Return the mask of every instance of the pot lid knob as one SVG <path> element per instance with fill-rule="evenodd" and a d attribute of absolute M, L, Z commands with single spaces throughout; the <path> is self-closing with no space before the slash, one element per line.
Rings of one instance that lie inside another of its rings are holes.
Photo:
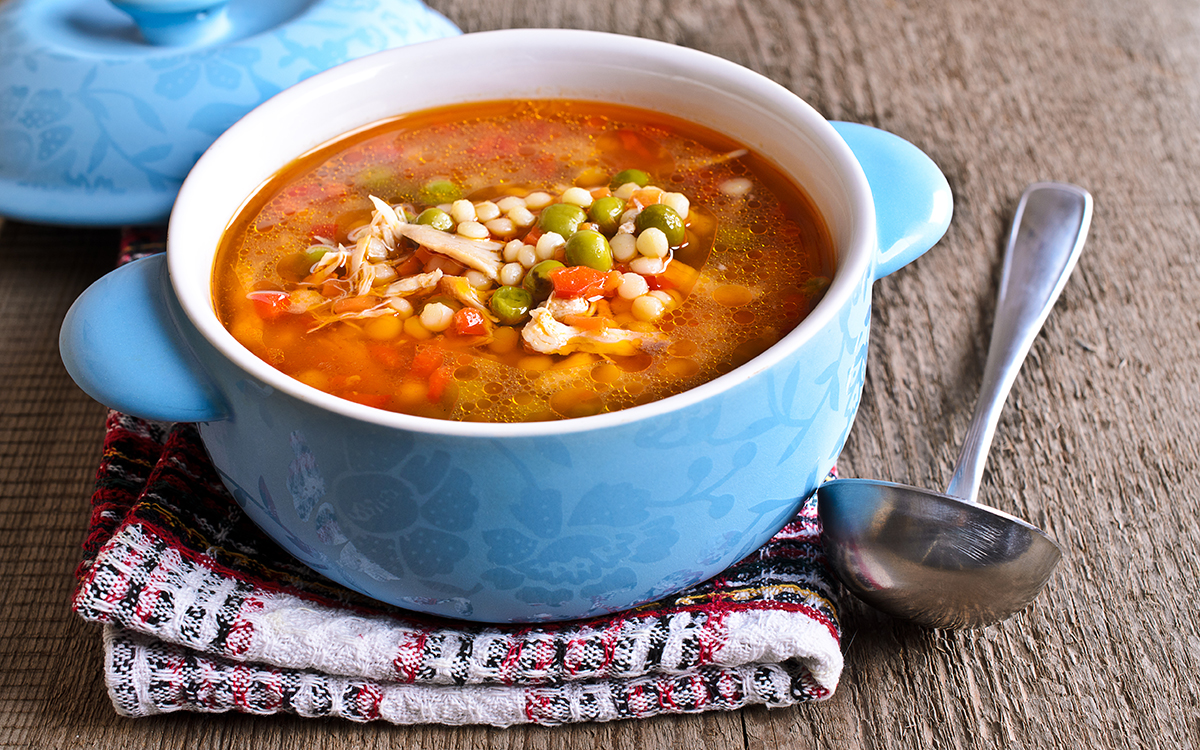
<path fill-rule="evenodd" d="M 166 46 L 177 46 L 207 43 L 225 36 L 232 28 L 227 11 L 229 0 L 110 0 L 112 4 L 132 17 L 143 39 L 152 44 Z"/>

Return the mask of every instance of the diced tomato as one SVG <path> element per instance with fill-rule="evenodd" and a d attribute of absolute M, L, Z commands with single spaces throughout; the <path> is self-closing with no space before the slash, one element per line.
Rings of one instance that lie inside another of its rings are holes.
<path fill-rule="evenodd" d="M 548 274 L 553 286 L 554 294 L 560 298 L 569 298 L 602 293 L 609 274 L 605 271 L 596 270 L 586 266 L 567 266 L 553 270 Z"/>
<path fill-rule="evenodd" d="M 434 402 L 441 400 L 447 386 L 453 379 L 454 368 L 449 365 L 443 365 L 432 372 L 429 376 L 429 386 L 427 397 L 429 401 Z"/>
<path fill-rule="evenodd" d="M 410 369 L 413 374 L 423 378 L 429 377 L 444 361 L 445 353 L 440 347 L 429 345 L 418 348 Z"/>
<path fill-rule="evenodd" d="M 455 312 L 453 318 L 453 326 L 456 334 L 466 336 L 486 334 L 487 330 L 487 320 L 480 311 L 469 307 L 464 307 Z"/>
<path fill-rule="evenodd" d="M 290 312 L 290 298 L 286 292 L 276 291 L 256 291 L 246 295 L 252 300 L 257 314 L 263 321 L 273 321 Z"/>
<path fill-rule="evenodd" d="M 393 346 L 386 344 L 372 344 L 368 346 L 368 351 L 371 357 L 388 369 L 399 369 L 403 364 L 403 359 L 399 351 Z"/>

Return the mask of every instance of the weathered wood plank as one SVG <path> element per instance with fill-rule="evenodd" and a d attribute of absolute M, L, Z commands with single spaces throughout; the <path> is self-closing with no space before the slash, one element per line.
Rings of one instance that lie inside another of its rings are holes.
<path fill-rule="evenodd" d="M 836 696 L 824 705 L 549 729 L 395 728 L 286 718 L 176 716 L 130 721 L 114 716 L 103 692 L 97 632 L 69 614 L 70 576 L 86 520 L 86 498 L 98 456 L 104 410 L 77 391 L 59 365 L 53 339 L 69 301 L 111 262 L 112 233 L 0 224 L 0 581 L 0 746 L 62 747 L 497 748 L 615 747 L 828 748 L 1182 747 L 1200 744 L 1200 639 L 1194 581 L 1200 579 L 1200 533 L 1193 508 L 1200 495 L 1200 462 L 1195 437 L 1200 425 L 1200 278 L 1200 13 L 1183 0 L 1146 0 L 1141 3 L 917 0 L 609 1 L 432 0 L 431 4 L 468 31 L 527 26 L 577 27 L 654 37 L 721 55 L 759 71 L 797 92 L 827 116 L 877 125 L 917 142 L 945 170 L 956 197 L 956 214 L 948 235 L 926 257 L 877 284 L 868 380 L 858 421 L 840 465 L 844 473 L 938 486 L 947 480 L 974 401 L 990 329 L 1003 240 L 1017 197 L 1028 182 L 1049 178 L 1077 182 L 1095 193 L 1096 213 L 1086 253 L 1019 377 L 1001 423 L 983 489 L 983 500 L 1045 527 L 1066 548 L 1064 562 L 1035 606 L 1004 624 L 971 633 L 929 632 L 884 617 L 851 601 L 843 607 L 848 665 Z"/>

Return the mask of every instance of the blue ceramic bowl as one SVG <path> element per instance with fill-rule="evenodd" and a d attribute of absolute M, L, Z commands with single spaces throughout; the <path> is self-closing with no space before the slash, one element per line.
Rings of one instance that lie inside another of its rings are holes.
<path fill-rule="evenodd" d="M 825 477 L 842 447 L 859 404 L 866 360 L 872 283 L 927 250 L 948 228 L 952 201 L 944 176 L 922 152 L 896 136 L 861 125 L 828 122 L 788 90 L 732 62 L 669 44 L 589 32 L 518 30 L 467 35 L 388 51 L 340 66 L 289 89 L 252 112 L 217 140 L 187 178 L 171 217 L 167 255 L 127 265 L 95 283 L 70 310 L 60 343 L 67 368 L 86 392 L 115 409 L 153 419 L 195 421 L 219 473 L 249 516 L 295 556 L 332 579 L 386 602 L 432 614 L 489 622 L 528 622 L 577 618 L 620 610 L 666 596 L 718 573 L 769 539 Z M 749 363 L 694 390 L 624 411 L 558 422 L 523 424 L 454 423 L 387 412 L 341 400 L 290 379 L 242 348 L 216 320 L 210 297 L 211 264 L 220 235 L 248 195 L 296 155 L 349 130 L 394 114 L 457 102 L 508 97 L 583 97 L 668 111 L 724 132 L 767 156 L 808 191 L 831 228 L 838 254 L 835 278 L 817 309 L 783 340 Z"/>

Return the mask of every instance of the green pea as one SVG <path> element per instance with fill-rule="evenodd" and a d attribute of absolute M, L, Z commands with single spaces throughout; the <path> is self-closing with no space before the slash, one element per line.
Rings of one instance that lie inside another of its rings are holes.
<path fill-rule="evenodd" d="M 650 181 L 650 177 L 646 172 L 636 169 L 626 169 L 614 175 L 610 184 L 610 189 L 616 189 L 627 183 L 634 183 L 641 187 L 645 187 Z"/>
<path fill-rule="evenodd" d="M 639 234 L 646 229 L 653 227 L 662 231 L 671 247 L 677 247 L 683 243 L 686 237 L 686 232 L 683 219 L 674 209 L 665 204 L 653 204 L 646 207 L 640 212 L 635 220 L 635 228 Z"/>
<path fill-rule="evenodd" d="M 442 231 L 448 231 L 453 227 L 454 223 L 449 214 L 442 210 L 437 208 L 428 208 L 420 213 L 417 217 L 415 223 L 425 225 L 431 226 Z"/>
<path fill-rule="evenodd" d="M 425 184 L 419 191 L 419 201 L 427 205 L 437 205 L 452 202 L 462 197 L 462 190 L 452 181 L 445 179 L 435 179 Z"/>
<path fill-rule="evenodd" d="M 324 246 L 313 246 L 318 249 L 309 248 L 307 250 L 287 255 L 277 264 L 277 272 L 288 281 L 299 281 L 308 276 L 312 266 L 322 258 L 325 251 Z"/>
<path fill-rule="evenodd" d="M 555 269 L 564 267 L 564 264 L 556 260 L 544 260 L 532 266 L 526 274 L 522 284 L 523 288 L 531 294 L 533 299 L 539 301 L 546 299 L 552 292 L 553 284 L 548 274 Z"/>
<path fill-rule="evenodd" d="M 299 262 L 305 264 L 310 267 L 316 263 L 323 259 L 324 255 L 328 252 L 333 249 L 321 244 L 315 244 L 300 253 L 301 260 Z"/>
<path fill-rule="evenodd" d="M 380 165 L 373 165 L 360 172 L 355 176 L 353 181 L 356 186 L 367 193 L 386 198 L 392 194 L 396 181 L 396 174 L 387 167 Z"/>
<path fill-rule="evenodd" d="M 549 205 L 542 211 L 538 225 L 543 231 L 556 233 L 568 240 L 575 232 L 579 224 L 583 222 L 587 217 L 583 209 L 576 205 L 565 203 Z"/>
<path fill-rule="evenodd" d="M 625 202 L 613 196 L 607 196 L 596 200 L 592 203 L 588 211 L 589 220 L 597 225 L 602 233 L 610 236 L 616 233 L 622 215 L 625 209 Z"/>
<path fill-rule="evenodd" d="M 490 300 L 490 309 L 504 325 L 515 325 L 524 320 L 533 304 L 533 296 L 525 288 L 514 286 L 502 286 L 494 292 Z"/>
<path fill-rule="evenodd" d="M 613 266 L 613 257 L 611 248 L 606 238 L 598 232 L 591 230 L 578 230 L 567 242 L 565 248 L 565 255 L 567 264 L 575 266 L 586 266 L 601 271 L 610 271 Z"/>

